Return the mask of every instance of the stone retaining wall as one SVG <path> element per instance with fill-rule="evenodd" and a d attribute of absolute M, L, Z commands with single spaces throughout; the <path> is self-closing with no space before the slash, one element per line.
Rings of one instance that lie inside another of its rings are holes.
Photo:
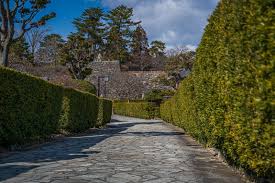
<path fill-rule="evenodd" d="M 121 71 L 119 61 L 102 61 L 98 62 L 93 62 L 89 65 L 93 70 L 92 74 L 85 79 L 87 80 L 96 86 L 99 90 L 99 94 L 107 98 L 114 99 L 142 99 L 143 94 L 153 89 L 172 89 L 166 86 L 162 86 L 155 82 L 156 78 L 162 75 L 166 75 L 165 71 L 126 71 L 128 72 Z"/>

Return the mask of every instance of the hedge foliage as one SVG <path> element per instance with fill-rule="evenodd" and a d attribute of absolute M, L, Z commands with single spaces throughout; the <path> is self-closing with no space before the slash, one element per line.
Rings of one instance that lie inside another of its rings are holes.
<path fill-rule="evenodd" d="M 105 125 L 109 122 L 111 121 L 112 111 L 112 101 L 107 100 L 100 98 L 99 101 L 99 106 L 98 121 L 97 126 L 100 127 Z"/>
<path fill-rule="evenodd" d="M 94 95 L 82 92 L 72 89 L 66 89 L 60 86 L 51 84 L 43 80 L 12 70 L 0 67 L 0 145 L 8 146 L 14 144 L 21 144 L 40 139 L 48 136 L 51 134 L 58 133 L 65 130 L 69 132 L 80 132 L 92 127 L 97 126 L 98 120 L 98 112 L 102 116 L 104 116 L 104 123 L 108 122 L 112 113 L 110 109 L 112 106 L 111 101 L 100 99 L 100 100 Z M 100 105 L 103 101 L 104 105 Z"/>
<path fill-rule="evenodd" d="M 152 102 L 142 101 L 115 101 L 113 104 L 113 112 L 116 114 L 127 116 L 135 117 L 140 118 L 149 119 L 153 119 L 159 117 L 159 108 L 156 104 Z"/>
<path fill-rule="evenodd" d="M 184 128 L 188 132 L 205 144 L 219 148 L 231 162 L 238 166 L 242 167 L 254 175 L 261 177 L 274 177 L 275 165 L 275 153 L 274 96 L 274 70 L 275 59 L 274 55 L 275 51 L 275 15 L 274 0 L 248 0 L 244 1 L 236 0 L 221 0 L 219 4 L 211 17 L 207 26 L 201 42 L 197 50 L 196 60 L 192 74 L 187 79 L 183 81 L 176 95 L 161 106 L 161 117 L 166 120 Z"/>
<path fill-rule="evenodd" d="M 96 87 L 87 81 L 83 80 L 72 80 L 71 82 L 75 81 L 76 83 L 76 85 L 75 89 L 79 89 L 78 90 L 90 93 L 96 95 L 97 93 Z"/>

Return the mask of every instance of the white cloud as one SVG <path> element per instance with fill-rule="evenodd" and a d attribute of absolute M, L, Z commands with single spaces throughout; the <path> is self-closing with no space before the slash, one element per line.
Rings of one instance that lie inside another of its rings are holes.
<path fill-rule="evenodd" d="M 208 17 L 215 7 L 218 1 L 219 0 L 101 0 L 103 6 L 113 8 L 119 5 L 123 4 L 134 8 L 134 20 L 141 20 L 144 27 L 148 34 L 149 40 L 159 39 L 167 43 L 168 47 L 179 45 L 189 45 L 193 49 L 196 47 L 191 45 L 198 45 L 203 32 L 203 30 L 207 22 Z"/>
<path fill-rule="evenodd" d="M 197 49 L 197 46 L 193 45 L 186 45 L 186 46 L 189 50 L 194 51 Z"/>
<path fill-rule="evenodd" d="M 177 39 L 178 36 L 176 32 L 172 30 L 168 30 L 167 32 L 163 32 L 160 38 L 157 38 L 164 41 L 165 42 L 171 41 Z"/>

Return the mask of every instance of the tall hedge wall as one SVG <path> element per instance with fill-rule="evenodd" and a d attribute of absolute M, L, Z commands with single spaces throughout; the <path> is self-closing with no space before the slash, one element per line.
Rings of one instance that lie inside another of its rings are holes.
<path fill-rule="evenodd" d="M 62 129 L 71 132 L 78 132 L 83 131 L 91 127 L 95 127 L 98 122 L 98 113 L 105 116 L 105 123 L 109 120 L 112 113 L 110 110 L 104 110 L 112 107 L 111 101 L 104 100 L 105 105 L 99 105 L 99 99 L 94 95 L 82 92 L 72 89 L 65 89 L 60 86 L 54 85 L 40 79 L 8 69 L 0 67 L 0 145 L 8 146 L 14 144 L 21 144 L 42 138 L 54 133 L 59 133 Z"/>
<path fill-rule="evenodd" d="M 275 36 L 275 0 L 248 0 L 244 1 L 238 0 L 221 0 L 210 19 L 200 44 L 197 50 L 196 60 L 193 71 L 190 77 L 183 81 L 175 97 L 165 103 L 161 107 L 161 117 L 164 119 L 182 127 L 191 134 L 205 144 L 219 148 L 231 162 L 244 168 L 255 175 L 261 177 L 270 177 L 274 176 L 275 164 L 275 153 L 274 149 L 275 145 L 274 104 L 274 94 Z"/>
<path fill-rule="evenodd" d="M 159 117 L 159 108 L 156 104 L 152 102 L 142 101 L 115 101 L 113 104 L 113 110 L 115 114 L 140 118 L 149 119 L 153 119 Z"/>
<path fill-rule="evenodd" d="M 103 98 L 99 99 L 99 106 L 98 121 L 97 126 L 100 127 L 105 125 L 109 122 L 111 121 L 112 111 L 112 101 L 103 99 L 101 99 Z"/>

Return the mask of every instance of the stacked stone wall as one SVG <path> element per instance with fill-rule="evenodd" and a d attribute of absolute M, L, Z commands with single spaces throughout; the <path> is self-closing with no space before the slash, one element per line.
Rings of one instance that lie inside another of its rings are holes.
<path fill-rule="evenodd" d="M 92 62 L 90 65 L 93 71 L 91 75 L 87 77 L 87 80 L 96 86 L 99 91 L 100 95 L 101 95 L 107 98 L 114 99 L 141 99 L 145 93 L 154 89 L 170 89 L 169 87 L 163 86 L 156 82 L 156 78 L 163 75 L 167 74 L 163 71 L 121 71 L 119 61 L 103 61 L 99 62 Z"/>

